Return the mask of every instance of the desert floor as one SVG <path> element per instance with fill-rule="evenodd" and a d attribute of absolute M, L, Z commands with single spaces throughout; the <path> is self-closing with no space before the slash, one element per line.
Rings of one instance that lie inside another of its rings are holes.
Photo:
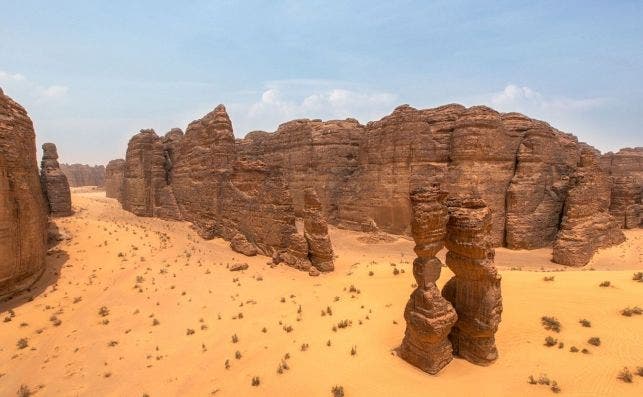
<path fill-rule="evenodd" d="M 121 210 L 116 200 L 105 198 L 104 193 L 80 190 L 72 194 L 76 215 L 55 221 L 68 238 L 49 251 L 47 272 L 32 290 L 0 305 L 0 396 L 15 396 L 23 383 L 38 396 L 331 396 L 331 387 L 341 384 L 347 396 L 448 396 L 553 395 L 548 386 L 527 384 L 528 375 L 545 375 L 558 383 L 564 396 L 614 396 L 643 395 L 643 377 L 634 375 L 633 383 L 624 383 L 616 377 L 625 366 L 633 372 L 643 364 L 643 315 L 623 316 L 619 312 L 626 307 L 643 306 L 643 283 L 632 280 L 633 271 L 643 269 L 643 229 L 626 231 L 627 242 L 598 253 L 590 264 L 581 269 L 565 269 L 550 262 L 551 250 L 519 251 L 497 249 L 496 264 L 502 269 L 504 313 L 496 339 L 501 358 L 491 366 L 479 367 L 457 358 L 437 376 L 426 375 L 394 354 L 404 335 L 403 311 L 414 282 L 411 270 L 413 241 L 402 238 L 376 244 L 359 242 L 360 234 L 331 228 L 331 236 L 337 256 L 335 272 L 315 277 L 284 266 L 270 268 L 268 257 L 244 257 L 230 250 L 224 240 L 203 241 L 186 223 L 140 218 Z M 539 321 L 544 315 L 557 317 L 563 325 L 560 334 L 545 330 Z M 251 265 L 245 272 L 230 272 L 226 265 L 242 261 Z M 544 346 L 544 340 L 549 334 L 565 344 L 563 348 Z M 589 354 L 569 352 L 572 346 L 589 349 Z M 597 348 L 586 341 L 596 335 L 602 342 Z M 333 329 L 341 320 L 350 320 L 350 327 Z M 440 285 L 452 276 L 444 267 Z M 591 320 L 591 328 L 581 327 L 580 318 Z M 24 337 L 28 345 L 21 349 L 16 344 Z M 611 287 L 598 287 L 602 281 L 611 281 Z M 260 385 L 252 386 L 252 377 L 259 377 Z M 289 369 L 277 372 L 283 360 Z M 544 276 L 554 276 L 554 281 L 543 281 Z"/>

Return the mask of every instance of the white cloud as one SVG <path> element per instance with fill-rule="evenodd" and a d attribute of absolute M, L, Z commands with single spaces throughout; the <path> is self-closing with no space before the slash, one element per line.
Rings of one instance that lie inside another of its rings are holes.
<path fill-rule="evenodd" d="M 31 102 L 38 103 L 45 101 L 59 100 L 65 97 L 69 91 L 69 87 L 62 85 L 53 85 L 45 86 L 29 79 L 25 76 L 19 73 L 12 73 L 0 70 L 0 83 L 5 92 L 11 96 L 15 96 L 27 105 Z"/>
<path fill-rule="evenodd" d="M 53 85 L 46 88 L 41 91 L 41 97 L 44 98 L 59 98 L 64 96 L 68 93 L 69 89 L 67 86 Z"/>
<path fill-rule="evenodd" d="M 322 80 L 286 80 L 269 82 L 258 100 L 248 105 L 240 103 L 231 105 L 229 109 L 236 131 L 242 135 L 253 129 L 275 130 L 278 124 L 294 119 L 300 118 L 342 119 L 352 117 L 364 122 L 379 118 L 389 113 L 393 110 L 397 96 L 391 93 L 375 91 L 352 86 L 351 84 Z"/>
<path fill-rule="evenodd" d="M 533 89 L 527 86 L 519 86 L 512 84 L 508 84 L 502 91 L 491 95 L 491 101 L 492 105 L 508 111 L 540 110 L 547 111 L 583 111 L 601 107 L 610 101 L 606 98 L 588 98 L 578 99 L 563 97 L 548 97 Z"/>

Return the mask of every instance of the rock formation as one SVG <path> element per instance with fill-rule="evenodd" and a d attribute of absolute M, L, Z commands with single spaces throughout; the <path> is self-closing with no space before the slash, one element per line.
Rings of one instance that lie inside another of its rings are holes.
<path fill-rule="evenodd" d="M 392 114 L 364 126 L 352 119 L 341 121 L 297 120 L 280 125 L 276 133 L 254 132 L 237 142 L 240 157 L 261 160 L 282 169 L 292 195 L 297 216 L 303 213 L 303 188 L 311 186 L 321 193 L 320 198 L 327 222 L 340 227 L 363 231 L 383 231 L 396 234 L 408 234 L 411 214 L 409 187 L 412 180 L 430 180 L 438 182 L 451 194 L 472 194 L 482 198 L 493 212 L 492 239 L 494 246 L 506 245 L 512 248 L 537 248 L 551 245 L 557 233 L 570 177 L 576 167 L 582 146 L 573 136 L 556 130 L 547 124 L 516 113 L 502 114 L 483 106 L 466 108 L 458 104 L 420 110 L 404 105 L 395 109 Z"/>
<path fill-rule="evenodd" d="M 439 185 L 435 184 L 433 186 L 414 188 L 410 195 L 412 206 L 412 234 L 416 244 L 415 249 L 417 256 L 413 263 L 413 273 L 418 286 L 411 295 L 405 309 L 404 316 L 407 324 L 404 338 L 399 353 L 403 359 L 426 372 L 436 374 L 452 360 L 452 346 L 447 337 L 458 317 L 452 305 L 442 297 L 436 283 L 440 275 L 442 264 L 435 256 L 443 246 L 448 216 L 443 202 L 447 193 L 440 190 Z"/>
<path fill-rule="evenodd" d="M 111 198 L 115 198 L 121 202 L 122 189 L 124 176 L 125 160 L 121 159 L 116 159 L 109 162 L 106 168 L 105 175 L 105 185 L 106 197 Z"/>
<path fill-rule="evenodd" d="M 44 269 L 47 237 L 47 211 L 40 182 L 36 156 L 35 136 L 32 123 L 24 108 L 3 93 L 0 88 L 0 259 L 0 297 L 6 296 L 28 287 L 38 278 Z"/>
<path fill-rule="evenodd" d="M 553 247 L 553 262 L 571 266 L 582 266 L 588 263 L 598 249 L 621 243 L 626 239 L 614 218 L 609 214 L 611 184 L 607 173 L 600 168 L 596 154 L 592 151 L 586 149 L 582 151 L 578 166 L 571 179 L 569 191 L 565 202 L 564 213 L 560 229 Z"/>
<path fill-rule="evenodd" d="M 457 313 L 458 319 L 449 336 L 455 354 L 477 365 L 488 365 L 497 359 L 498 354 L 495 344 L 495 334 L 501 319 L 502 308 L 501 287 L 501 278 L 494 265 L 494 255 L 492 229 L 492 212 L 482 199 L 465 196 L 452 196 L 447 201 L 449 218 L 446 229 L 446 246 L 448 250 L 445 264 L 456 274 L 444 287 L 442 293 L 447 300 L 452 303 Z"/>
<path fill-rule="evenodd" d="M 66 176 L 61 170 L 58 161 L 58 155 L 56 145 L 52 143 L 46 143 L 42 145 L 43 153 L 41 164 L 41 179 L 42 189 L 45 194 L 46 200 L 49 207 L 49 213 L 53 216 L 68 216 L 72 214 L 71 197 L 70 188 Z"/>
<path fill-rule="evenodd" d="M 610 213 L 621 227 L 628 228 L 634 228 L 643 226 L 643 147 L 629 148 L 622 149 L 616 153 L 608 152 L 600 158 L 600 162 L 601 168 L 609 174 L 613 184 L 611 195 Z"/>
<path fill-rule="evenodd" d="M 318 270 L 322 272 L 326 272 L 334 270 L 334 255 L 328 231 L 327 223 L 322 214 L 322 205 L 313 188 L 306 188 L 304 192 L 304 211 L 303 215 L 304 223 L 304 236 L 308 244 L 309 250 L 309 258 L 313 266 Z"/>
<path fill-rule="evenodd" d="M 296 234 L 295 217 L 292 201 L 281 170 L 258 160 L 237 159 L 236 146 L 230 120 L 224 107 L 220 105 L 201 119 L 190 123 L 185 134 L 179 129 L 173 129 L 161 138 L 152 130 L 142 130 L 130 140 L 124 165 L 121 201 L 123 208 L 138 215 L 191 221 L 202 238 L 221 237 L 231 242 L 231 248 L 246 255 L 261 253 L 268 256 L 289 250 L 291 237 Z M 293 253 L 302 247 L 293 247 Z"/>
<path fill-rule="evenodd" d="M 96 186 L 100 187 L 104 186 L 105 181 L 106 167 L 103 165 L 98 165 L 92 166 L 85 164 L 66 164 L 62 163 L 60 167 L 62 171 L 67 177 L 70 187 L 92 186 Z"/>

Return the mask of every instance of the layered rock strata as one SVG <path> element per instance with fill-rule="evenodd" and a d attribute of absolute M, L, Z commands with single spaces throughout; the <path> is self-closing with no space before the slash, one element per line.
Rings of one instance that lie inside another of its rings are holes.
<path fill-rule="evenodd" d="M 39 176 L 36 155 L 35 135 L 32 122 L 24 108 L 3 93 L 0 88 L 0 259 L 0 297 L 6 296 L 28 287 L 37 279 L 44 269 L 47 239 L 47 211 Z"/>
<path fill-rule="evenodd" d="M 417 257 L 413 263 L 413 273 L 418 286 L 411 295 L 404 312 L 406 323 L 406 331 L 399 353 L 403 359 L 426 372 L 436 374 L 452 360 L 452 346 L 448 336 L 458 317 L 452 305 L 442 297 L 436 283 L 440 275 L 442 264 L 435 256 L 444 244 L 448 214 L 443 202 L 447 193 L 440 190 L 438 184 L 428 187 L 414 188 L 410 195 L 412 206 L 412 219 L 411 228 Z"/>
<path fill-rule="evenodd" d="M 41 181 L 42 187 L 49 209 L 49 214 L 56 217 L 65 216 L 72 215 L 71 194 L 67 178 L 60 168 L 58 161 L 58 155 L 56 145 L 52 143 L 46 143 L 42 145 L 43 153 L 41 164 Z"/>
<path fill-rule="evenodd" d="M 110 161 L 106 167 L 105 176 L 105 185 L 106 197 L 111 198 L 115 198 L 119 201 L 121 201 L 123 183 L 125 166 L 125 159 L 116 159 Z"/>
<path fill-rule="evenodd" d="M 92 166 L 85 164 L 66 164 L 62 163 L 60 167 L 62 171 L 67 177 L 70 187 L 95 186 L 101 187 L 104 186 L 106 174 L 106 167 L 103 165 L 98 165 Z"/>
<path fill-rule="evenodd" d="M 609 212 L 611 183 L 607 173 L 600 168 L 596 154 L 590 150 L 583 150 L 578 166 L 571 179 L 570 188 L 566 198 L 563 219 L 553 247 L 553 261 L 567 266 L 582 266 L 588 263 L 598 249 L 621 243 L 626 239 L 616 221 Z"/>
<path fill-rule="evenodd" d="M 379 120 L 363 125 L 352 119 L 341 121 L 297 120 L 280 125 L 275 133 L 253 132 L 237 142 L 241 157 L 261 160 L 282 169 L 292 195 L 297 215 L 302 215 L 304 186 L 312 186 L 318 191 L 327 222 L 340 227 L 369 232 L 378 230 L 396 234 L 409 234 L 411 211 L 409 190 L 414 181 L 428 180 L 440 182 L 443 188 L 452 194 L 472 194 L 482 198 L 493 212 L 492 239 L 494 246 L 506 245 L 512 248 L 537 248 L 551 245 L 557 233 L 570 177 L 576 166 L 582 145 L 573 136 L 558 131 L 547 124 L 516 113 L 499 113 L 485 106 L 465 107 L 453 104 L 431 109 L 418 110 L 406 105 L 396 108 L 393 113 Z"/>
<path fill-rule="evenodd" d="M 456 274 L 443 288 L 442 294 L 453 306 L 457 313 L 458 319 L 449 336 L 455 354 L 477 365 L 488 365 L 495 361 L 498 356 L 495 340 L 495 334 L 501 319 L 502 308 L 501 287 L 501 278 L 494 265 L 494 256 L 492 228 L 492 213 L 482 199 L 463 196 L 454 196 L 447 200 L 449 219 L 446 228 L 446 246 L 448 250 L 445 264 Z"/>
<path fill-rule="evenodd" d="M 620 226 L 629 229 L 643 226 L 643 147 L 629 148 L 622 149 L 615 153 L 610 152 L 600 157 L 601 168 L 608 173 L 612 181 L 612 186 L 610 212 Z"/>
<path fill-rule="evenodd" d="M 304 223 L 304 236 L 308 244 L 309 250 L 309 258 L 313 266 L 321 272 L 328 272 L 334 270 L 334 255 L 328 231 L 327 223 L 322 214 L 322 205 L 314 189 L 312 188 L 306 188 L 304 192 L 304 211 L 303 215 Z"/>

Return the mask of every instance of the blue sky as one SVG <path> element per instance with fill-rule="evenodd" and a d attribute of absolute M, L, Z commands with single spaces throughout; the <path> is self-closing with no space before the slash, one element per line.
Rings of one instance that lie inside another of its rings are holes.
<path fill-rule="evenodd" d="M 39 144 L 48 140 L 57 143 L 62 162 L 103 163 L 124 155 L 128 138 L 142 128 L 153 128 L 160 134 L 175 126 L 184 129 L 189 121 L 199 118 L 222 102 L 226 105 L 238 138 L 255 129 L 274 131 L 280 122 L 302 117 L 327 119 L 353 117 L 365 122 L 388 114 L 402 102 L 420 108 L 455 102 L 467 105 L 486 104 L 502 111 L 519 111 L 573 134 L 603 151 L 643 145 L 643 1 L 634 1 L 428 1 L 131 1 L 54 1 L 0 0 L 0 88 L 26 107 L 34 121 Z"/>

